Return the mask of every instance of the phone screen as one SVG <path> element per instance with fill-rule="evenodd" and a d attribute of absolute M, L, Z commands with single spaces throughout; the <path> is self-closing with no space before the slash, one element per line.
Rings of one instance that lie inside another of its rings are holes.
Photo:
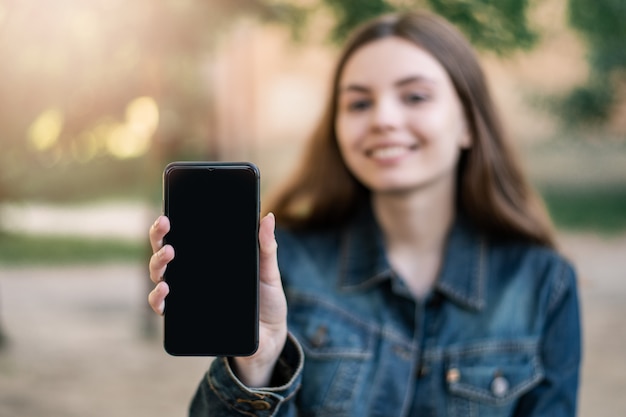
<path fill-rule="evenodd" d="M 163 278 L 171 288 L 165 303 L 164 320 L 164 348 L 171 355 L 202 356 L 243 356 L 253 354 L 258 345 L 258 276 L 259 170 L 251 163 L 203 163 L 170 163 L 164 171 L 164 214 L 170 219 L 170 230 L 164 240 L 174 248 L 175 257 L 168 265 Z"/>

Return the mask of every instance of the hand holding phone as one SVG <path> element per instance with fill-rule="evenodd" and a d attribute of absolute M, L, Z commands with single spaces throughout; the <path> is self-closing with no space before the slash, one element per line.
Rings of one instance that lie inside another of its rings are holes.
<path fill-rule="evenodd" d="M 260 248 L 259 271 L 260 282 L 259 295 L 259 346 L 257 351 L 249 357 L 235 357 L 232 362 L 235 373 L 244 384 L 251 387 L 259 387 L 268 385 L 275 364 L 283 348 L 287 335 L 287 306 L 277 262 L 277 245 L 274 236 L 275 219 L 270 213 L 260 220 L 259 231 L 259 244 Z M 150 259 L 149 268 L 151 279 L 156 285 L 148 297 L 149 303 L 153 310 L 159 315 L 163 314 L 164 308 L 169 291 L 169 285 L 161 279 L 171 261 L 175 256 L 174 249 L 169 245 L 163 245 L 163 239 L 170 229 L 169 219 L 165 216 L 160 216 L 150 229 L 149 234 L 151 245 L 154 253 Z"/>

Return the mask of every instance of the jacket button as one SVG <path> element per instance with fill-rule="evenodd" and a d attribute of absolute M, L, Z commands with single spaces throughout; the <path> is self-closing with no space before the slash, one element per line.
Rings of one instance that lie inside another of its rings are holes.
<path fill-rule="evenodd" d="M 491 384 L 491 390 L 493 394 L 497 397 L 502 397 L 508 393 L 509 389 L 509 382 L 505 377 L 501 376 L 496 376 L 493 380 Z"/>
<path fill-rule="evenodd" d="M 452 368 L 447 371 L 446 377 L 446 381 L 449 383 L 456 383 L 460 380 L 461 376 L 460 370 L 456 368 Z"/>
<path fill-rule="evenodd" d="M 326 344 L 328 339 L 328 329 L 325 325 L 321 325 L 317 327 L 317 328 L 314 334 L 310 336 L 309 340 L 312 346 L 316 348 L 320 348 Z"/>

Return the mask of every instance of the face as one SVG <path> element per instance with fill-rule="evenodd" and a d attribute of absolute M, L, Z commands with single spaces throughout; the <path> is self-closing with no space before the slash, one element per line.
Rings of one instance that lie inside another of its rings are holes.
<path fill-rule="evenodd" d="M 367 187 L 375 193 L 412 191 L 436 186 L 454 188 L 456 168 L 461 149 L 471 146 L 462 106 L 450 79 L 444 68 L 432 55 L 409 41 L 396 37 L 389 37 L 366 44 L 359 49 L 348 59 L 339 80 L 338 105 L 335 127 L 341 154 L 350 171 Z"/>

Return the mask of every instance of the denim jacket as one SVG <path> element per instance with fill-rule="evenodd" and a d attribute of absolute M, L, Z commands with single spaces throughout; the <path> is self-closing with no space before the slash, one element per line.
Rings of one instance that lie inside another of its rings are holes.
<path fill-rule="evenodd" d="M 581 337 L 575 272 L 570 264 L 552 250 L 521 243 L 494 243 L 484 238 L 460 218 L 455 222 L 447 241 L 442 269 L 433 289 L 424 300 L 416 301 L 404 283 L 391 268 L 385 254 L 382 236 L 370 211 L 365 210 L 343 230 L 311 233 L 295 233 L 278 229 L 279 264 L 288 302 L 289 337 L 275 370 L 270 388 L 254 389 L 246 387 L 234 375 L 226 357 L 213 361 L 190 406 L 190 416 L 406 416 L 493 417 L 498 416 L 575 416 L 581 352 Z"/>

